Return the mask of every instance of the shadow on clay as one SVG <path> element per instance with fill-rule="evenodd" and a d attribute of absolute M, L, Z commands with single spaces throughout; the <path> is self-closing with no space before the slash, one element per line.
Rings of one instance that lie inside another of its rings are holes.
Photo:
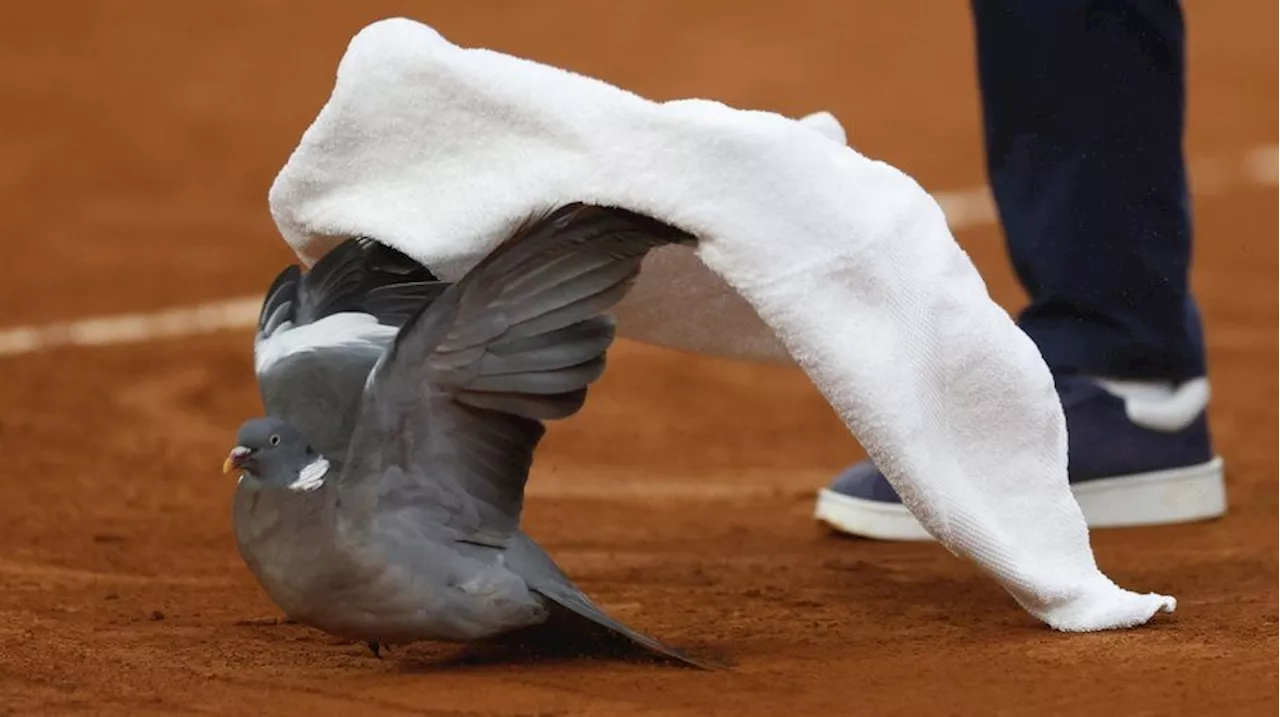
<path fill-rule="evenodd" d="M 695 670 L 699 668 L 682 661 L 652 652 L 608 631 L 578 624 L 569 627 L 552 621 L 492 639 L 464 645 L 449 651 L 427 655 L 408 651 L 397 660 L 397 669 L 402 672 L 425 673 L 471 669 L 476 667 L 607 662 Z M 733 666 L 726 656 L 700 644 L 696 651 L 685 652 L 704 669 L 723 670 Z"/>

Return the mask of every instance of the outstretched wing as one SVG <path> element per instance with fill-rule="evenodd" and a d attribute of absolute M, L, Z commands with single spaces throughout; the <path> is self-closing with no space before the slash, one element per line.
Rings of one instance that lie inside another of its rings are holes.
<path fill-rule="evenodd" d="M 613 318 L 605 314 L 631 287 L 647 252 L 658 245 L 693 242 L 689 235 L 646 217 L 615 208 L 570 204 L 524 226 L 404 326 L 370 378 L 348 468 L 342 479 L 346 490 L 376 490 L 380 512 L 410 511 L 414 518 L 448 526 L 459 539 L 499 546 L 518 527 L 527 477 L 535 449 L 544 432 L 543 421 L 568 417 L 582 408 L 588 387 L 603 373 L 606 351 L 616 335 Z"/>
<path fill-rule="evenodd" d="M 320 453 L 341 458 L 359 410 L 359 401 L 370 372 L 406 320 L 445 288 L 425 267 L 387 247 L 365 239 L 351 239 L 332 249 L 305 275 L 296 264 L 281 271 L 265 295 L 254 343 L 255 369 L 265 410 L 294 424 Z"/>

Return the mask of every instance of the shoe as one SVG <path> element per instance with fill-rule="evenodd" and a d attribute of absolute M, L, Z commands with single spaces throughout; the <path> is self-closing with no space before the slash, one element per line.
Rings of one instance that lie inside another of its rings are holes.
<path fill-rule="evenodd" d="M 1206 378 L 1194 379 L 1176 387 L 1148 382 L 1113 381 L 1076 376 L 1057 376 L 1056 387 L 1062 401 L 1068 429 L 1070 485 L 1090 528 L 1174 524 L 1216 518 L 1227 512 L 1222 459 L 1213 452 L 1206 418 L 1209 390 Z M 819 492 L 814 517 L 841 533 L 886 540 L 929 540 L 933 539 L 902 504 L 898 494 L 869 459 L 851 467 Z"/>

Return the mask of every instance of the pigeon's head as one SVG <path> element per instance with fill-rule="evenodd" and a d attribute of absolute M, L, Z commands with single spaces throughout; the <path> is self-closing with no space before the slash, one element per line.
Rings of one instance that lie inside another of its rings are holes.
<path fill-rule="evenodd" d="M 320 485 L 327 462 L 311 448 L 298 430 L 284 420 L 268 417 L 249 420 L 241 425 L 237 437 L 237 444 L 230 452 L 223 464 L 223 473 L 236 470 L 262 483 L 309 491 Z"/>

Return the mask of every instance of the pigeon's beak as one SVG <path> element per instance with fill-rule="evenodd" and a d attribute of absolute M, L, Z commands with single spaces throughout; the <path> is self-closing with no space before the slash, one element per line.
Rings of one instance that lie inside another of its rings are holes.
<path fill-rule="evenodd" d="M 236 446 L 230 452 L 223 464 L 223 474 L 228 473 L 235 469 L 242 468 L 252 453 L 252 450 L 243 446 Z"/>

